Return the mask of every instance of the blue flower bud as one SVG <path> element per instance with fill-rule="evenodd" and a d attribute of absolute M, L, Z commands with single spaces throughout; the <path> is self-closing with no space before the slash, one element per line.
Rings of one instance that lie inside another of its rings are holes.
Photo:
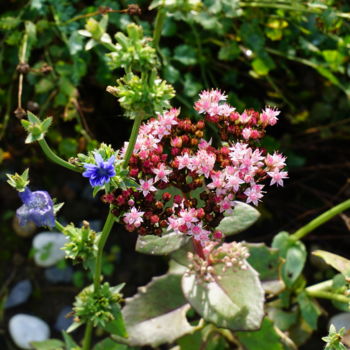
<path fill-rule="evenodd" d="M 52 200 L 48 192 L 44 191 L 37 191 L 31 192 L 27 186 L 24 191 L 18 193 L 23 203 L 21 207 L 17 209 L 16 214 L 20 225 L 23 226 L 27 224 L 30 221 L 34 222 L 37 226 L 44 226 L 53 227 L 55 223 L 54 205 Z"/>

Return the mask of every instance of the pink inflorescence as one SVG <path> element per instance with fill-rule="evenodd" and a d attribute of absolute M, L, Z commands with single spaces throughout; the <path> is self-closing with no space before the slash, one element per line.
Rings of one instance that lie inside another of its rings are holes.
<path fill-rule="evenodd" d="M 287 178 L 285 167 L 285 157 L 276 152 L 271 154 L 258 147 L 259 141 L 265 134 L 265 128 L 269 125 L 274 125 L 280 112 L 273 108 L 267 107 L 260 113 L 253 110 L 246 110 L 241 114 L 226 102 L 227 96 L 218 90 L 202 91 L 194 107 L 197 112 L 204 115 L 203 119 L 196 122 L 179 117 L 180 109 L 172 109 L 148 121 L 141 126 L 132 157 L 129 163 L 129 173 L 139 185 L 136 189 L 114 190 L 112 198 L 110 194 L 104 196 L 104 201 L 114 205 L 113 213 L 120 218 L 128 231 L 135 231 L 142 235 L 149 234 L 161 235 L 166 232 L 174 232 L 191 236 L 203 246 L 209 241 L 222 239 L 222 234 L 215 229 L 225 214 L 231 213 L 238 199 L 257 205 L 265 193 L 265 180 L 269 179 L 269 185 L 283 185 L 283 180 Z M 214 147 L 211 142 L 205 139 L 206 126 L 209 122 L 216 125 L 222 142 Z"/>

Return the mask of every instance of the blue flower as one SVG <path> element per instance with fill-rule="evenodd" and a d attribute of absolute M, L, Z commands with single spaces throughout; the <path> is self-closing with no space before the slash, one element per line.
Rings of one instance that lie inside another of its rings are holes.
<path fill-rule="evenodd" d="M 48 192 L 44 191 L 37 191 L 31 192 L 27 186 L 24 191 L 18 193 L 23 203 L 21 207 L 17 209 L 16 214 L 20 225 L 23 226 L 27 224 L 30 221 L 34 222 L 37 226 L 47 226 L 51 228 L 55 225 L 55 220 L 54 207 L 53 202 Z"/>
<path fill-rule="evenodd" d="M 97 186 L 101 186 L 109 182 L 112 177 L 116 175 L 114 167 L 115 155 L 112 155 L 107 161 L 103 161 L 103 160 L 100 154 L 96 152 L 94 157 L 97 165 L 93 164 L 85 163 L 83 165 L 86 170 L 82 175 L 85 177 L 89 178 L 90 183 L 93 187 Z"/>

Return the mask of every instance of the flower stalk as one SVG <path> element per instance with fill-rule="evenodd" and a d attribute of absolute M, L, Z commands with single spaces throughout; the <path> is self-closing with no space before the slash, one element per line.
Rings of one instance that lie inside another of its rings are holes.
<path fill-rule="evenodd" d="M 56 153 L 55 154 L 51 148 L 50 148 L 45 139 L 42 139 L 38 141 L 38 142 L 45 155 L 53 162 L 56 163 L 61 166 L 73 171 L 78 172 L 80 173 L 82 170 L 59 157 Z"/>
<path fill-rule="evenodd" d="M 299 240 L 314 230 L 321 225 L 325 223 L 331 219 L 335 216 L 350 208 L 350 199 L 347 200 L 330 209 L 313 220 L 306 225 L 302 227 L 293 234 L 290 237 L 295 240 Z"/>

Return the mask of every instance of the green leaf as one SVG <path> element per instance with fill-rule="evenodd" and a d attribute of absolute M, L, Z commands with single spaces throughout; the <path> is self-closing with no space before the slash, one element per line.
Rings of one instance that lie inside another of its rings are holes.
<path fill-rule="evenodd" d="M 268 307 L 267 310 L 267 314 L 270 319 L 274 322 L 275 326 L 279 328 L 282 331 L 287 331 L 290 327 L 296 323 L 298 318 L 298 314 L 294 311 L 285 311 L 278 307 Z"/>
<path fill-rule="evenodd" d="M 218 58 L 221 60 L 226 61 L 232 61 L 239 57 L 241 51 L 238 45 L 234 40 L 227 45 L 221 47 L 218 54 Z"/>
<path fill-rule="evenodd" d="M 107 338 L 97 344 L 96 345 L 93 349 L 94 350 L 131 350 L 134 349 L 126 345 L 117 343 L 111 339 Z"/>
<path fill-rule="evenodd" d="M 62 341 L 54 339 L 48 339 L 50 340 L 43 341 L 39 341 L 31 342 L 31 346 L 36 350 L 63 350 L 64 348 L 64 344 Z"/>
<path fill-rule="evenodd" d="M 151 235 L 139 236 L 136 243 L 136 251 L 141 253 L 155 255 L 166 255 L 178 249 L 189 241 L 190 237 L 180 234 L 172 232 L 164 235 L 160 237 L 159 236 Z"/>
<path fill-rule="evenodd" d="M 180 287 L 181 275 L 173 274 L 167 274 L 162 276 L 153 278 L 151 282 L 147 285 L 139 288 L 138 294 L 131 298 L 126 299 L 126 304 L 122 311 L 123 316 L 127 330 L 128 338 L 124 339 L 119 337 L 112 336 L 112 338 L 129 345 L 136 346 L 150 345 L 154 347 L 164 343 L 170 343 L 182 336 L 195 330 L 195 328 L 189 324 L 186 318 L 186 313 L 190 307 L 184 297 Z"/>
<path fill-rule="evenodd" d="M 243 344 L 246 349 L 253 350 L 257 349 L 262 350 L 285 350 L 281 342 L 280 338 L 275 329 L 272 321 L 267 318 L 264 318 L 261 327 L 258 331 L 250 332 L 239 332 L 235 333 L 239 340 L 241 344 Z"/>
<path fill-rule="evenodd" d="M 245 21 L 239 30 L 239 33 L 243 41 L 252 51 L 257 52 L 261 51 L 263 49 L 265 42 L 264 36 L 259 26 L 256 21 Z"/>
<path fill-rule="evenodd" d="M 221 231 L 225 235 L 230 235 L 238 233 L 246 229 L 256 222 L 259 217 L 260 217 L 260 213 L 253 207 L 245 203 L 237 201 L 232 214 L 226 215 L 215 229 Z"/>
<path fill-rule="evenodd" d="M 331 266 L 338 271 L 341 272 L 344 276 L 349 277 L 350 275 L 350 260 L 336 254 L 321 250 L 317 250 L 312 253 L 312 254 L 317 256 L 323 259 L 327 264 Z"/>
<path fill-rule="evenodd" d="M 104 327 L 102 328 L 111 334 L 117 335 L 123 337 L 127 337 L 127 334 L 124 322 L 119 305 L 117 304 L 112 307 L 112 313 L 114 317 L 114 320 L 110 322 Z"/>
<path fill-rule="evenodd" d="M 171 253 L 171 258 L 175 260 L 178 264 L 180 264 L 184 266 L 188 266 L 191 263 L 188 258 L 188 252 L 194 252 L 193 241 L 191 238 L 186 244 L 182 246 L 177 250 Z"/>
<path fill-rule="evenodd" d="M 259 274 L 260 280 L 274 279 L 278 279 L 279 269 L 281 262 L 277 248 L 271 248 L 267 247 L 264 243 L 258 243 L 254 244 L 250 243 L 245 245 L 249 250 L 250 257 L 247 260 L 251 265 Z"/>
<path fill-rule="evenodd" d="M 301 292 L 303 293 L 298 294 L 297 299 L 298 302 L 300 307 L 301 314 L 304 319 L 311 328 L 315 330 L 317 329 L 317 322 L 318 318 L 321 313 L 321 311 L 316 302 L 309 297 L 307 295 L 305 292 Z"/>
<path fill-rule="evenodd" d="M 304 245 L 300 242 L 296 242 L 296 244 L 292 246 L 288 249 L 285 262 L 282 267 L 282 277 L 284 281 L 288 287 L 292 287 L 295 281 L 297 280 L 301 273 L 305 264 L 307 253 Z"/>
<path fill-rule="evenodd" d="M 76 54 L 83 49 L 83 40 L 82 35 L 81 35 L 76 31 L 74 31 L 69 38 L 67 43 L 69 51 L 72 56 Z"/>
<path fill-rule="evenodd" d="M 182 281 L 182 288 L 185 296 L 192 306 L 206 321 L 211 322 L 221 328 L 227 328 L 233 330 L 254 330 L 259 329 L 264 315 L 263 304 L 264 306 L 264 293 L 256 271 L 249 265 L 246 270 L 241 270 L 229 269 L 223 272 L 223 264 L 218 264 L 214 266 L 215 276 L 214 274 L 215 281 L 206 283 L 199 277 L 195 274 L 184 274 Z"/>
<path fill-rule="evenodd" d="M 176 47 L 174 51 L 174 54 L 173 59 L 174 59 L 182 63 L 182 64 L 187 66 L 196 64 L 197 60 L 196 56 L 196 52 L 194 48 L 193 47 L 188 45 L 183 44 L 181 45 Z"/>
<path fill-rule="evenodd" d="M 65 343 L 66 349 L 64 350 L 73 350 L 73 349 L 78 347 L 78 346 L 71 336 L 64 331 L 63 330 L 62 335 Z"/>

